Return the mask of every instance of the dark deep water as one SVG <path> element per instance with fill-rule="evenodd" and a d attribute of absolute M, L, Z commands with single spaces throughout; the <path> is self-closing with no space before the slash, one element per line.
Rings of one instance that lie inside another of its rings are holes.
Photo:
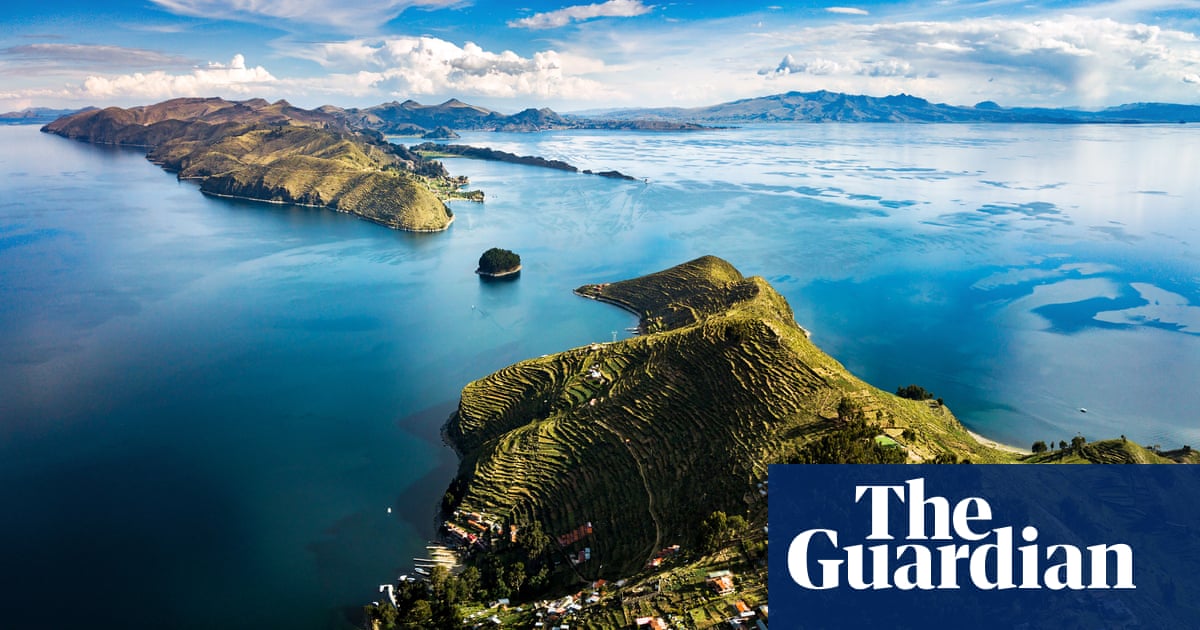
<path fill-rule="evenodd" d="M 456 462 L 437 434 L 464 383 L 520 359 L 608 338 L 633 323 L 622 311 L 572 296 L 577 284 L 632 277 L 712 252 L 751 274 L 764 275 L 786 296 L 817 344 L 885 390 L 914 381 L 941 395 L 970 428 L 1006 442 L 1127 435 L 1146 444 L 1199 444 L 1200 302 L 1200 130 L 1189 127 L 898 125 L 794 125 L 691 134 L 571 133 L 466 135 L 464 141 L 649 178 L 649 185 L 462 159 L 447 163 L 489 194 L 487 204 L 455 203 L 458 220 L 446 234 L 404 234 L 328 211 L 209 199 L 132 151 L 86 145 L 19 127 L 0 128 L 0 506 L 0 591 L 5 627 L 45 626 L 48 616 L 114 626 L 330 628 L 408 566 L 432 532 L 432 513 Z M 483 283 L 471 272 L 480 253 L 493 245 L 516 250 L 525 267 L 517 282 Z"/>

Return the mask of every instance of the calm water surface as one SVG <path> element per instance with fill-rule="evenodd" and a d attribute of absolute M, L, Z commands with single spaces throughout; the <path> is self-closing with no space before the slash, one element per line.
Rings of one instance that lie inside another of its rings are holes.
<path fill-rule="evenodd" d="M 583 168 L 619 170 L 649 181 L 632 183 L 504 164 L 452 159 L 448 167 L 488 193 L 486 204 L 455 203 L 458 220 L 447 233 L 410 235 L 326 211 L 208 199 L 131 151 L 91 146 L 37 133 L 32 127 L 0 128 L 0 502 L 0 603 L 15 628 L 39 625 L 68 598 L 97 625 L 330 628 L 408 565 L 432 532 L 432 510 L 456 464 L 437 434 L 464 383 L 520 359 L 610 337 L 633 323 L 628 314 L 570 295 L 574 285 L 640 275 L 707 253 L 724 256 L 746 273 L 764 275 L 785 295 L 817 343 L 873 383 L 888 389 L 914 381 L 937 393 L 976 431 L 1013 443 L 1117 435 L 1166 446 L 1200 442 L 1195 374 L 1200 373 L 1200 179 L 1200 130 L 1190 127 L 895 125 L 793 125 L 680 135 L 600 132 L 466 135 L 464 142 L 570 161 Z M 525 269 L 518 282 L 482 284 L 471 272 L 481 251 L 496 244 L 520 252 Z"/>

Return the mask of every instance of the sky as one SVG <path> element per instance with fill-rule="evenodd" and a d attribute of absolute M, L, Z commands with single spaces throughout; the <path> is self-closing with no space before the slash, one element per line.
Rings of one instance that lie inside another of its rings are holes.
<path fill-rule="evenodd" d="M 1111 0 L 1107 2 L 982 0 L 819 2 L 655 2 L 651 0 L 607 0 L 578 2 L 447 0 L 48 0 L 10 3 L 0 17 L 0 112 L 30 107 L 130 106 L 189 96 L 284 99 L 298 106 L 367 106 L 406 98 L 429 104 L 455 98 L 508 113 L 535 106 L 571 111 L 640 106 L 692 107 L 791 91 L 827 90 L 878 96 L 905 93 L 960 106 L 990 100 L 1005 106 L 1101 107 L 1146 100 L 1200 105 L 1200 0 Z"/>

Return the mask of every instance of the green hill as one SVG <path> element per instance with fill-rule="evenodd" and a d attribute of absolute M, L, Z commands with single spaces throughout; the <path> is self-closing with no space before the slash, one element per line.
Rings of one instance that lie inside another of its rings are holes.
<path fill-rule="evenodd" d="M 881 427 L 860 440 L 875 445 L 874 435 L 886 434 L 902 443 L 900 460 L 922 461 L 949 454 L 979 462 L 1013 461 L 1014 456 L 978 445 L 945 407 L 904 399 L 864 383 L 813 345 L 794 320 L 787 302 L 760 277 L 747 278 L 722 259 L 706 257 L 635 280 L 579 288 L 579 294 L 621 305 L 641 315 L 643 326 L 657 332 L 614 343 L 596 344 L 521 362 L 466 386 L 459 408 L 446 425 L 447 436 L 463 456 L 457 488 L 460 512 L 482 512 L 499 521 L 526 526 L 536 523 L 553 538 L 589 522 L 594 526 L 586 542 L 597 561 L 578 569 L 583 577 L 620 576 L 639 570 L 660 548 L 673 544 L 691 545 L 700 535 L 700 523 L 713 511 L 742 514 L 760 501 L 754 485 L 765 478 L 768 464 L 796 458 L 806 446 L 855 426 L 838 407 Z"/>
<path fill-rule="evenodd" d="M 1056 450 L 1025 454 L 996 449 L 977 442 L 938 400 L 903 398 L 865 383 L 811 343 L 784 298 L 760 277 L 747 278 L 725 260 L 707 256 L 640 278 L 577 288 L 578 295 L 613 304 L 639 315 L 642 335 L 620 342 L 596 343 L 515 364 L 467 385 L 443 432 L 462 458 L 444 503 L 450 536 L 473 549 L 458 577 L 433 573 L 428 584 L 401 582 L 399 609 L 374 605 L 364 608 L 370 627 L 458 627 L 461 614 L 476 619 L 496 613 L 501 624 L 518 628 L 560 619 L 577 628 L 628 628 L 637 618 L 661 617 L 680 627 L 723 628 L 736 601 L 755 607 L 767 603 L 766 569 L 767 466 L 772 463 L 1165 463 L 1198 459 L 1188 447 L 1161 455 L 1123 439 L 1089 443 L 1080 435 Z M 484 602 L 509 597 L 522 602 L 577 592 L 589 602 L 576 613 L 563 613 L 561 604 L 486 609 Z M 733 588 L 716 597 L 709 579 L 714 571 L 737 574 Z M 912 385 L 899 391 L 924 393 Z"/>
<path fill-rule="evenodd" d="M 197 180 L 204 193 L 278 203 L 310 205 L 349 213 L 393 228 L 416 231 L 436 231 L 446 229 L 454 218 L 433 189 L 453 190 L 458 182 L 449 179 L 441 165 L 371 136 L 353 132 L 327 113 L 298 109 L 282 101 L 272 104 L 260 99 L 238 103 L 216 99 L 177 99 L 156 105 L 129 109 L 111 108 L 84 112 L 46 124 L 44 131 L 89 142 L 145 147 L 151 160 L 187 179 Z"/>

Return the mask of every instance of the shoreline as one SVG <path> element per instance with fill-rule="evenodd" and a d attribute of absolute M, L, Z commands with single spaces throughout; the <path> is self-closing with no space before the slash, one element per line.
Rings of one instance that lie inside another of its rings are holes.
<path fill-rule="evenodd" d="M 1032 451 L 996 441 L 985 437 L 976 432 L 969 429 L 965 429 L 970 436 L 977 442 L 983 445 L 994 449 L 1016 454 L 1025 455 L 1031 455 Z"/>
<path fill-rule="evenodd" d="M 397 231 L 419 233 L 435 233 L 445 231 L 455 222 L 456 215 L 450 213 L 445 227 L 439 228 L 410 228 L 392 224 L 352 211 L 338 208 L 327 205 L 312 204 L 276 199 L 266 199 L 208 191 L 201 188 L 200 192 L 204 195 L 213 197 L 279 205 L 291 205 L 300 207 L 327 210 L 352 216 Z M 206 178 L 178 178 L 182 181 L 201 181 Z"/>
<path fill-rule="evenodd" d="M 500 278 L 514 275 L 520 273 L 522 269 L 522 265 L 518 265 L 514 268 L 499 272 L 486 272 L 476 269 L 475 273 L 483 277 L 492 278 Z"/>

